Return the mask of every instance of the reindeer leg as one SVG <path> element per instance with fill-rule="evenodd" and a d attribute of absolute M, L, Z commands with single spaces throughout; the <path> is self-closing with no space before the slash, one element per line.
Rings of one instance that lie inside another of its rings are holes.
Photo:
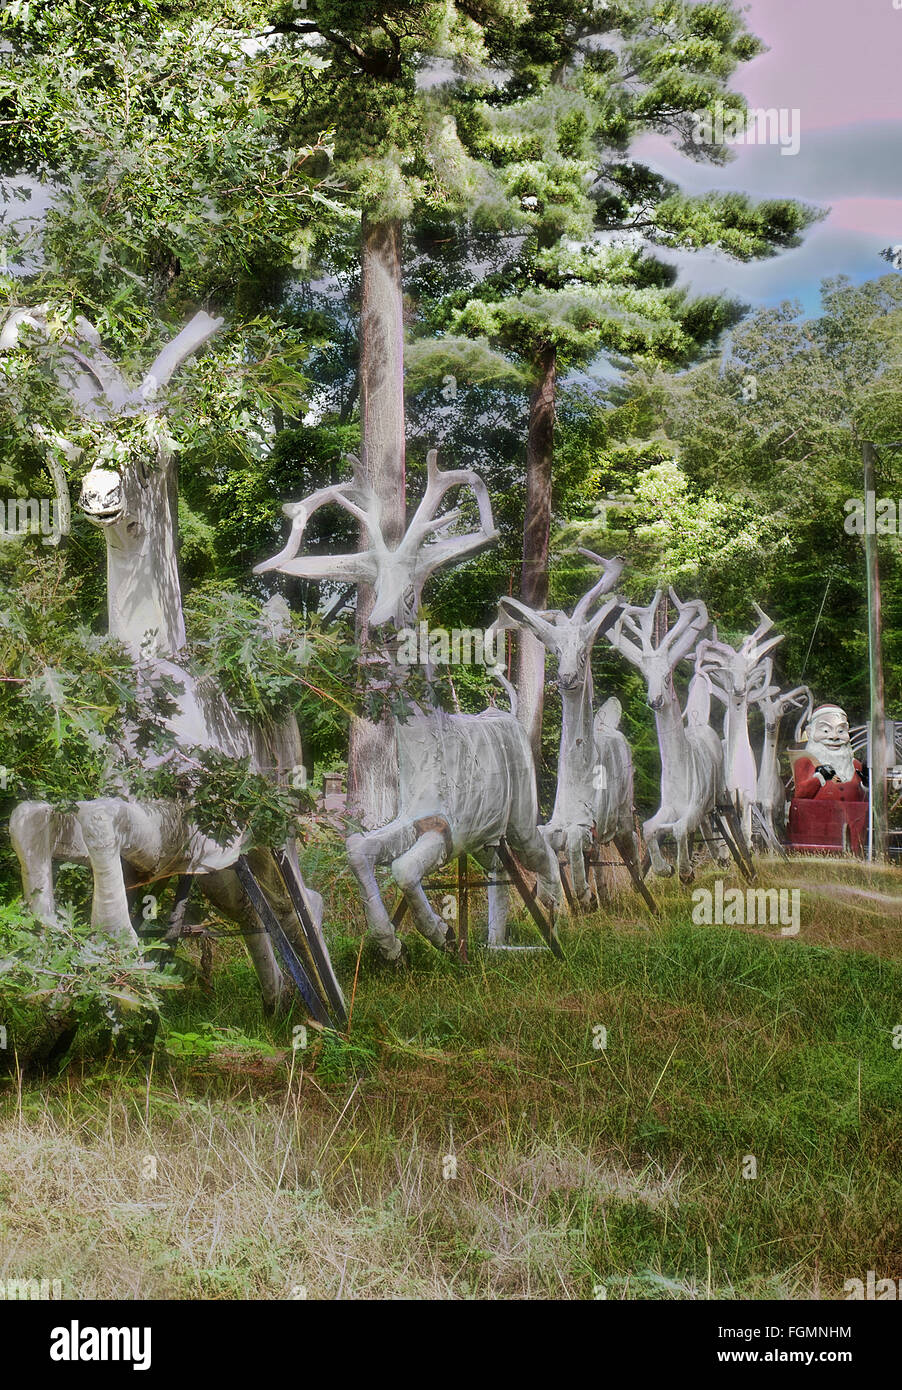
<path fill-rule="evenodd" d="M 32 912 L 41 920 L 50 925 L 55 923 L 55 907 L 52 864 L 53 855 L 52 828 L 53 812 L 48 804 L 37 802 L 24 802 L 16 806 L 10 815 L 9 824 L 10 838 L 21 867 L 24 900 Z"/>
<path fill-rule="evenodd" d="M 414 922 L 419 931 L 439 950 L 445 950 L 449 943 L 456 953 L 454 928 L 437 916 L 430 905 L 422 886 L 422 879 L 447 859 L 447 846 L 445 837 L 439 830 L 429 830 L 420 836 L 413 846 L 393 861 L 391 868 L 392 874 L 409 905 Z"/>
<path fill-rule="evenodd" d="M 690 832 L 687 818 L 683 817 L 673 824 L 672 831 L 676 844 L 676 867 L 680 883 L 686 885 L 692 882 L 695 876 L 691 860 Z"/>
<path fill-rule="evenodd" d="M 139 809 L 110 798 L 77 802 L 76 818 L 84 840 L 94 877 L 94 888 L 91 917 L 92 927 L 104 930 L 124 943 L 139 945 L 139 940 L 132 926 L 126 893 L 121 858 L 124 845 L 123 822 L 128 812 Z"/>
<path fill-rule="evenodd" d="M 592 894 L 587 880 L 584 855 L 587 837 L 585 829 L 581 826 L 570 826 L 567 830 L 567 854 L 574 896 L 581 907 L 586 910 L 592 910 Z"/>
<path fill-rule="evenodd" d="M 549 909 L 553 923 L 559 909 L 562 891 L 560 870 L 557 855 L 535 826 L 531 837 L 514 840 L 513 827 L 509 827 L 510 845 L 525 866 L 537 875 L 536 896 L 539 902 Z"/>
<path fill-rule="evenodd" d="M 401 955 L 402 946 L 381 897 L 375 874 L 376 865 L 390 862 L 410 847 L 417 837 L 414 824 L 396 822 L 379 830 L 351 835 L 346 842 L 349 864 L 360 885 L 364 899 L 364 908 L 369 930 L 385 960 L 396 963 Z"/>
<path fill-rule="evenodd" d="M 651 860 L 653 869 L 656 875 L 663 877 L 671 877 L 674 872 L 673 867 L 664 856 L 661 849 L 659 839 L 667 827 L 659 821 L 660 813 L 643 823 L 643 835 Z"/>

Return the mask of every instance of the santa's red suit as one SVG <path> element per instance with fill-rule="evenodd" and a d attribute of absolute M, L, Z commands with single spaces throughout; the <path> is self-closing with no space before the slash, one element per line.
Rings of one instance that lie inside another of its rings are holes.
<path fill-rule="evenodd" d="M 854 760 L 855 774 L 849 782 L 840 782 L 836 776 L 824 782 L 815 772 L 816 764 L 809 758 L 801 757 L 795 762 L 794 777 L 793 799 L 819 799 L 851 802 L 867 800 L 867 794 L 861 777 L 862 765 L 858 760 Z"/>
<path fill-rule="evenodd" d="M 794 766 L 794 785 L 788 825 L 788 842 L 793 849 L 830 853 L 842 852 L 846 845 L 855 853 L 862 853 L 868 814 L 868 794 L 862 776 L 862 764 L 855 759 L 853 777 L 844 783 L 835 776 L 825 780 L 815 770 L 817 765 L 811 758 L 799 757 Z"/>

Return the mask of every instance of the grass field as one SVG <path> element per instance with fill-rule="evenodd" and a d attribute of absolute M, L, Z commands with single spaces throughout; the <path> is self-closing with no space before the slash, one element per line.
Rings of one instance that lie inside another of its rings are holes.
<path fill-rule="evenodd" d="M 789 939 L 772 927 L 693 926 L 688 893 L 655 881 L 663 915 L 653 924 L 633 898 L 620 898 L 617 913 L 562 922 L 563 964 L 546 954 L 490 954 L 475 948 L 469 966 L 458 966 L 408 934 L 412 968 L 403 978 L 384 974 L 363 950 L 348 1038 L 308 1031 L 307 1046 L 291 1049 L 293 1020 L 269 1024 L 262 1017 L 253 976 L 237 941 L 215 945 L 213 995 L 191 988 L 167 998 L 164 1038 L 153 1057 L 76 1061 L 52 1080 L 12 1077 L 0 1098 L 0 1277 L 62 1279 L 65 1297 L 162 1298 L 841 1298 L 847 1278 L 902 1278 L 902 1049 L 902 882 L 898 871 L 799 861 L 762 868 L 762 884 L 801 888 L 801 932 Z M 363 932 L 349 883 L 334 874 L 326 906 L 333 956 L 350 995 Z"/>

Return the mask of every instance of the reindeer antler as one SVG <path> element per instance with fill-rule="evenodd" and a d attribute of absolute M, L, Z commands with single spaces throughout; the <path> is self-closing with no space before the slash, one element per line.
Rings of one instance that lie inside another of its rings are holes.
<path fill-rule="evenodd" d="M 580 547 L 578 552 L 602 566 L 603 574 L 593 587 L 582 596 L 569 616 L 560 609 L 536 610 L 517 599 L 505 596 L 499 600 L 499 617 L 495 627 L 507 629 L 519 626 L 529 629 L 547 649 L 554 652 L 559 651 L 559 630 L 567 627 L 588 628 L 582 637 L 592 646 L 602 624 L 616 608 L 622 608 L 622 600 L 616 597 L 600 608 L 589 621 L 588 614 L 594 601 L 615 587 L 625 562 L 622 557 L 608 559 Z"/>
<path fill-rule="evenodd" d="M 431 450 L 427 457 L 427 486 L 423 497 L 399 545 L 392 551 L 386 546 L 380 525 L 378 504 L 372 493 L 356 481 L 324 488 L 303 501 L 283 506 L 284 513 L 292 518 L 292 530 L 284 549 L 276 556 L 255 566 L 255 574 L 274 569 L 306 578 L 338 578 L 373 584 L 376 596 L 369 621 L 375 627 L 392 619 L 399 627 L 415 620 L 424 583 L 436 569 L 482 551 L 497 538 L 486 483 L 470 468 L 441 472 L 437 465 L 437 451 Z M 332 501 L 354 515 L 367 528 L 371 543 L 369 549 L 355 554 L 332 556 L 297 556 L 311 512 Z M 428 538 L 452 525 L 461 516 L 458 508 L 436 518 L 437 508 L 449 490 L 458 486 L 471 486 L 479 506 L 480 528 L 474 532 L 432 540 Z"/>
<path fill-rule="evenodd" d="M 782 693 L 778 685 L 770 685 L 765 689 L 754 695 L 754 702 L 759 704 L 766 721 L 775 722 L 792 709 L 804 708 L 804 712 L 797 723 L 795 734 L 796 740 L 800 738 L 802 729 L 809 720 L 813 705 L 813 694 L 808 686 L 800 686 Z"/>
<path fill-rule="evenodd" d="M 328 486 L 319 490 L 300 502 L 283 504 L 282 512 L 292 520 L 291 531 L 283 549 L 271 558 L 254 566 L 253 573 L 257 574 L 276 569 L 294 576 L 311 579 L 333 578 L 361 582 L 372 582 L 377 572 L 377 550 L 384 547 L 378 523 L 375 500 L 359 483 L 351 482 Z M 312 555 L 298 556 L 308 521 L 315 511 L 330 503 L 336 503 L 366 526 L 374 543 L 368 550 L 343 555 Z"/>
<path fill-rule="evenodd" d="M 52 305 L 44 303 L 32 308 L 18 308 L 7 316 L 0 331 L 0 351 L 14 350 L 18 345 L 22 328 L 27 327 L 39 333 L 69 361 L 68 370 L 63 362 L 57 361 L 53 369 L 59 383 L 81 409 L 93 414 L 106 415 L 146 409 L 146 403 L 160 387 L 166 384 L 180 365 L 223 325 L 224 319 L 214 319 L 201 310 L 160 353 L 138 390 L 132 388 L 118 367 L 104 350 L 98 330 L 84 316 L 75 316 L 72 338 L 53 344 L 48 326 Z"/>
<path fill-rule="evenodd" d="M 486 483 L 473 469 L 438 470 L 437 449 L 427 453 L 427 486 L 423 497 L 395 553 L 398 560 L 409 568 L 414 616 L 426 581 L 437 569 L 481 552 L 494 542 L 499 534 L 494 524 L 491 504 Z M 459 486 L 471 488 L 477 500 L 480 523 L 478 531 L 431 541 L 429 537 L 453 524 L 460 517 L 460 509 L 456 508 L 440 517 L 435 516 L 443 497 L 452 489 Z M 379 617 L 382 607 L 378 601 L 371 621 L 386 621 L 390 614 Z"/>
<path fill-rule="evenodd" d="M 625 559 L 619 556 L 609 559 L 596 554 L 587 549 L 579 547 L 579 553 L 600 566 L 603 572 L 596 583 L 576 604 L 572 616 L 574 621 L 583 622 L 587 617 L 592 604 L 600 596 L 611 591 L 616 585 L 625 564 Z"/>
<path fill-rule="evenodd" d="M 58 356 L 52 368 L 59 384 L 83 410 L 93 413 L 117 412 L 123 408 L 130 395 L 130 388 L 119 370 L 102 348 L 99 333 L 88 320 L 80 316 L 76 317 L 73 327 L 73 339 L 55 343 L 51 336 L 49 322 L 52 304 L 44 303 L 30 308 L 18 308 L 8 315 L 0 332 L 0 351 L 15 350 L 19 345 L 22 328 L 29 328 L 41 335 Z M 86 344 L 91 352 L 85 353 L 79 346 L 80 342 Z M 69 365 L 60 360 L 60 356 L 67 358 Z"/>
<path fill-rule="evenodd" d="M 565 617 L 553 610 L 536 611 L 519 600 L 509 596 L 502 596 L 498 601 L 499 616 L 494 625 L 495 630 L 507 631 L 522 627 L 529 628 L 545 647 L 551 649 L 555 649 L 555 624 L 554 619 L 558 616 Z"/>
<path fill-rule="evenodd" d="M 138 393 L 143 400 L 151 400 L 160 388 L 165 387 L 180 366 L 223 326 L 225 319 L 212 317 L 204 311 L 199 311 L 179 333 L 158 355 L 143 379 Z"/>
<path fill-rule="evenodd" d="M 655 618 L 663 591 L 658 589 L 650 605 L 644 608 L 637 605 L 623 605 L 616 621 L 606 634 L 610 643 L 634 664 L 639 664 L 644 655 L 650 655 L 654 648 L 653 635 Z M 630 637 L 626 637 L 626 632 L 631 633 Z"/>
<path fill-rule="evenodd" d="M 662 637 L 659 647 L 667 652 L 671 670 L 692 651 L 709 621 L 707 607 L 701 599 L 680 601 L 674 590 L 670 587 L 669 594 L 678 614 L 677 623 Z"/>
<path fill-rule="evenodd" d="M 785 634 L 778 634 L 770 638 L 762 644 L 761 639 L 773 626 L 773 620 L 766 615 L 757 603 L 753 602 L 753 606 L 759 619 L 759 624 L 755 631 L 744 639 L 739 650 L 748 660 L 750 664 L 755 664 L 784 639 Z"/>

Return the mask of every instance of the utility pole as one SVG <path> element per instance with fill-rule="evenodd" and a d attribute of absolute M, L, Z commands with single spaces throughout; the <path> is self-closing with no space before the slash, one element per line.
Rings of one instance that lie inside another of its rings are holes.
<path fill-rule="evenodd" d="M 872 442 L 862 441 L 862 456 L 865 502 L 865 551 L 867 584 L 870 700 L 870 792 L 873 821 L 873 841 L 874 859 L 879 862 L 886 858 L 888 825 L 886 784 L 887 778 L 887 760 L 882 645 L 881 600 L 876 535 L 873 523 L 875 514 L 875 470 L 876 450 Z"/>

